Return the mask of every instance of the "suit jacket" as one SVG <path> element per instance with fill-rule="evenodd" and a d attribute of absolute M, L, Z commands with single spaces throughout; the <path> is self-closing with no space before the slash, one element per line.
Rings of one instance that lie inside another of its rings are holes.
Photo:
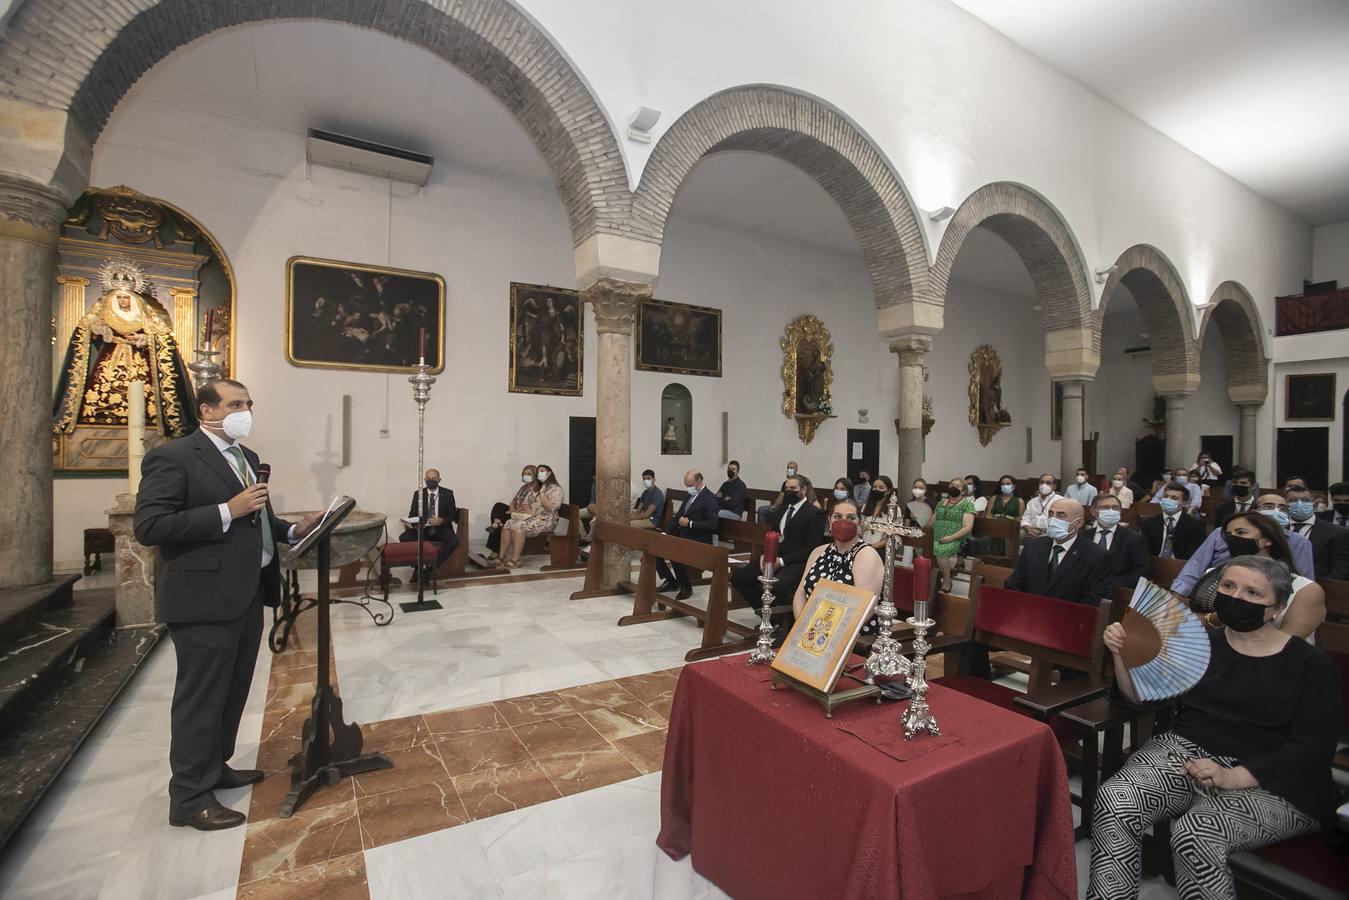
<path fill-rule="evenodd" d="M 280 601 L 279 555 L 292 524 L 281 520 L 267 507 L 277 551 L 265 569 L 261 565 L 263 546 L 260 525 L 252 515 L 232 519 L 228 530 L 223 530 L 219 508 L 244 489 L 241 480 L 208 435 L 200 430 L 152 449 L 144 458 L 133 523 L 135 537 L 141 544 L 158 548 L 156 616 L 165 623 L 224 622 L 246 613 L 262 581 L 264 602 L 275 607 Z M 244 457 L 256 473 L 260 461 L 254 452 L 243 446 Z"/>
<path fill-rule="evenodd" d="M 705 487 L 694 496 L 685 499 L 678 510 L 674 512 L 666 529 L 666 534 L 711 544 L 719 525 L 718 512 L 720 507 L 716 495 Z M 678 520 L 682 517 L 686 517 L 691 521 L 687 527 L 681 527 Z"/>
<path fill-rule="evenodd" d="M 1315 517 L 1311 520 L 1312 526 L 1304 536 L 1311 542 L 1316 579 L 1327 578 L 1342 580 L 1349 580 L 1349 529 L 1336 526 L 1326 520 Z"/>
<path fill-rule="evenodd" d="M 827 540 L 824 531 L 824 513 L 807 500 L 793 516 L 786 529 L 780 536 L 778 557 L 782 559 L 785 567 L 804 563 L 815 548 Z M 769 530 L 777 531 L 787 507 L 783 506 L 770 511 L 767 523 Z"/>
<path fill-rule="evenodd" d="M 1182 511 L 1178 516 L 1175 531 L 1172 537 L 1172 549 L 1176 559 L 1188 560 L 1203 542 L 1206 537 L 1203 522 Z M 1164 539 L 1164 514 L 1141 519 L 1140 529 L 1148 544 L 1149 551 L 1152 556 L 1160 556 Z"/>
<path fill-rule="evenodd" d="M 1316 513 L 1316 517 L 1331 524 L 1336 524 L 1335 520 L 1336 514 L 1334 508 Z"/>
<path fill-rule="evenodd" d="M 747 487 L 743 480 L 738 477 L 723 482 L 717 493 L 717 498 L 719 502 L 719 509 L 726 509 L 739 515 L 743 514 Z"/>
<path fill-rule="evenodd" d="M 1142 536 L 1120 525 L 1115 528 L 1108 552 L 1111 565 L 1112 587 L 1135 587 L 1139 579 L 1147 575 L 1150 564 L 1147 542 Z M 1098 538 L 1096 526 L 1082 530 L 1080 539 L 1087 539 L 1094 544 Z"/>
<path fill-rule="evenodd" d="M 1007 578 L 1006 587 L 1010 589 L 1068 601 L 1096 605 L 1107 600 L 1112 589 L 1112 562 L 1106 550 L 1086 540 L 1080 532 L 1071 549 L 1063 556 L 1052 577 L 1047 571 L 1053 539 L 1047 536 L 1036 537 L 1022 544 L 1017 564 L 1012 574 Z"/>
<path fill-rule="evenodd" d="M 458 518 L 458 512 L 453 491 L 444 487 L 438 487 L 437 510 L 438 516 L 443 519 L 443 524 L 439 526 L 427 526 L 428 531 L 444 529 L 453 534 Z M 418 500 L 420 494 L 427 494 L 426 507 L 426 513 L 429 519 L 431 510 L 431 502 L 429 493 L 425 487 L 413 494 L 407 518 L 416 520 L 418 513 Z"/>
<path fill-rule="evenodd" d="M 1215 525 L 1220 526 L 1232 515 L 1236 512 L 1236 498 L 1229 498 L 1215 508 Z M 1250 501 L 1247 512 L 1256 512 L 1255 499 L 1249 496 L 1245 499 Z"/>

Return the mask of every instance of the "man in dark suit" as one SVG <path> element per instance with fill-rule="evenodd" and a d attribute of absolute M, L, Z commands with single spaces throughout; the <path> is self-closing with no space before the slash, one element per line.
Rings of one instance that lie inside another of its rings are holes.
<path fill-rule="evenodd" d="M 806 499 L 805 487 L 810 482 L 803 476 L 794 476 L 785 480 L 783 505 L 769 512 L 767 519 L 768 528 L 780 534 L 778 556 L 774 562 L 776 583 L 772 587 L 775 606 L 786 605 L 790 608 L 791 601 L 804 574 L 805 564 L 810 552 L 826 540 L 823 513 Z M 761 567 L 745 566 L 739 567 L 731 579 L 732 588 L 753 608 L 757 609 L 761 606 L 762 586 L 757 578 L 763 573 Z M 791 615 L 788 611 L 789 628 Z"/>
<path fill-rule="evenodd" d="M 718 514 L 720 518 L 741 519 L 743 515 L 747 487 L 744 482 L 739 476 L 741 466 L 737 460 L 732 460 L 728 463 L 727 472 L 727 479 L 719 488 L 717 494 L 719 505 L 719 510 Z"/>
<path fill-rule="evenodd" d="M 1317 517 L 1340 527 L 1349 528 L 1349 483 L 1339 482 L 1330 486 L 1328 490 L 1332 508 L 1318 513 Z"/>
<path fill-rule="evenodd" d="M 1134 588 L 1139 580 L 1147 574 L 1150 562 L 1146 542 L 1140 535 L 1120 525 L 1122 506 L 1117 498 L 1107 493 L 1097 495 L 1092 506 L 1095 524 L 1082 532 L 1082 539 L 1105 548 L 1108 552 L 1111 563 L 1111 587 Z"/>
<path fill-rule="evenodd" d="M 1251 511 L 1255 506 L 1254 475 L 1249 470 L 1237 468 L 1233 470 L 1228 486 L 1229 498 L 1217 506 L 1215 512 L 1216 525 L 1220 526 L 1232 515 Z"/>
<path fill-rule="evenodd" d="M 1022 544 L 1016 567 L 1006 581 L 1006 587 L 1013 590 L 1075 602 L 1096 605 L 1107 599 L 1112 589 L 1112 563 L 1109 552 L 1098 544 L 1087 541 L 1080 534 L 1085 518 L 1083 507 L 1076 501 L 1061 497 L 1052 503 L 1047 512 L 1047 534 Z"/>
<path fill-rule="evenodd" d="M 1289 531 L 1308 539 L 1312 545 L 1315 574 L 1316 579 L 1328 578 L 1340 580 L 1349 580 L 1349 529 L 1342 528 L 1315 516 L 1313 496 L 1306 487 L 1295 487 L 1287 489 L 1284 494 L 1290 520 Z"/>
<path fill-rule="evenodd" d="M 1163 487 L 1161 500 L 1162 514 L 1141 520 L 1140 529 L 1148 543 L 1149 551 L 1155 557 L 1188 560 L 1205 540 L 1204 525 L 1200 520 L 1188 514 L 1184 508 L 1189 496 L 1185 486 L 1172 482 Z"/>
<path fill-rule="evenodd" d="M 454 529 L 459 516 L 453 491 L 441 486 L 439 470 L 429 468 L 425 474 L 425 487 L 413 493 L 408 519 L 416 521 L 420 513 L 425 514 L 424 541 L 435 542 L 440 546 L 433 563 L 428 563 L 428 568 L 438 569 L 452 554 L 460 543 Z M 417 528 L 412 524 L 400 534 L 400 541 L 417 541 Z"/>
<path fill-rule="evenodd" d="M 177 674 L 171 712 L 170 824 L 212 831 L 243 824 L 245 816 L 220 804 L 212 791 L 253 784 L 263 779 L 261 770 L 231 770 L 229 763 L 254 670 L 262 629 L 262 606 L 277 606 L 280 593 L 279 544 L 302 539 L 321 518 L 317 513 L 297 526 L 277 519 L 269 506 L 267 485 L 257 481 L 258 456 L 238 443 L 251 429 L 253 402 L 244 384 L 219 378 L 202 386 L 197 393 L 200 430 L 151 450 L 144 459 L 134 518 L 134 534 L 142 545 L 158 547 L 156 617 L 167 624 L 177 659 Z"/>
<path fill-rule="evenodd" d="M 701 473 L 694 470 L 685 472 L 684 483 L 688 495 L 667 526 L 666 533 L 673 536 L 711 544 L 717 531 L 719 506 L 715 495 L 707 489 Z M 688 566 L 675 562 L 673 575 L 666 560 L 657 560 L 657 570 L 663 581 L 657 589 L 664 593 L 678 586 L 676 599 L 685 600 L 692 595 Z"/>

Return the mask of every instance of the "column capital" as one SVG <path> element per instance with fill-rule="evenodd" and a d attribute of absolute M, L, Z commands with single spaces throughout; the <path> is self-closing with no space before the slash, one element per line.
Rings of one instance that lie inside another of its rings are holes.
<path fill-rule="evenodd" d="M 593 285 L 581 292 L 582 301 L 591 307 L 596 323 L 597 333 L 614 333 L 631 335 L 639 304 L 652 296 L 652 284 L 626 281 L 608 277 L 601 277 Z"/>
<path fill-rule="evenodd" d="M 66 285 L 67 284 L 78 286 L 87 286 L 91 283 L 89 279 L 80 276 L 59 274 L 57 280 L 58 284 Z"/>
<path fill-rule="evenodd" d="M 892 339 L 889 346 L 890 352 L 898 354 L 900 367 L 922 365 L 924 356 L 931 350 L 932 340 L 931 336 L 920 334 L 906 334 Z"/>
<path fill-rule="evenodd" d="M 23 177 L 0 172 L 0 235 L 55 244 L 60 224 L 65 220 L 67 214 L 66 203 L 56 190 Z"/>
<path fill-rule="evenodd" d="M 1188 398 L 1194 395 L 1194 390 L 1176 391 L 1158 392 L 1158 396 L 1162 397 L 1169 406 L 1174 405 L 1183 405 Z"/>

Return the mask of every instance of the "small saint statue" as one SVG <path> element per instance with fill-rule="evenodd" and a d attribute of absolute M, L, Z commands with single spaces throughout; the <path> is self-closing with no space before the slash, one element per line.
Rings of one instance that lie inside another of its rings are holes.
<path fill-rule="evenodd" d="M 167 437 L 180 437 L 197 428 L 191 383 L 174 337 L 172 322 L 166 310 L 156 300 L 138 265 L 127 258 L 109 259 L 99 270 L 104 293 L 80 320 L 70 338 L 56 390 L 53 413 L 55 434 L 71 434 L 77 426 L 125 427 L 128 422 L 128 390 L 132 381 L 146 384 L 145 424 Z"/>

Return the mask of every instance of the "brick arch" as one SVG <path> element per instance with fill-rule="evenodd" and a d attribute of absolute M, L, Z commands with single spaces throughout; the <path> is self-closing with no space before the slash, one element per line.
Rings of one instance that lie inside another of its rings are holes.
<path fill-rule="evenodd" d="M 733 150 L 763 152 L 792 164 L 816 181 L 842 208 L 862 248 L 879 307 L 889 307 L 920 296 L 927 269 L 925 239 L 907 191 L 887 159 L 861 129 L 838 110 L 807 94 L 776 86 L 742 86 L 715 94 L 689 109 L 666 131 L 652 151 L 633 199 L 632 222 L 638 237 L 660 243 L 676 194 L 697 162 L 710 153 Z"/>
<path fill-rule="evenodd" d="M 1147 326 L 1151 344 L 1153 383 L 1158 392 L 1193 391 L 1199 383 L 1199 345 L 1195 338 L 1195 322 L 1187 292 L 1181 279 L 1169 259 L 1152 245 L 1140 244 L 1129 248 L 1118 258 L 1103 290 L 1101 303 L 1095 314 L 1094 336 L 1098 349 L 1105 310 L 1119 284 L 1126 286 L 1137 302 Z"/>
<path fill-rule="evenodd" d="M 620 152 L 609 121 L 575 69 L 537 25 L 506 0 L 457 0 L 452 4 L 430 0 L 384 0 L 368 2 L 345 0 L 125 0 L 115 4 L 90 0 L 28 0 L 17 9 L 0 44 L 0 95 L 66 111 L 92 145 L 126 91 L 149 69 L 178 48 L 216 30 L 241 24 L 288 19 L 333 21 L 376 30 L 428 50 L 476 80 L 514 115 L 547 161 L 568 212 L 574 240 L 578 243 L 596 233 L 624 233 L 630 193 Z"/>
<path fill-rule="evenodd" d="M 946 227 L 932 270 L 929 285 L 933 297 L 944 304 L 955 260 L 969 232 L 976 227 L 986 227 L 1011 245 L 1026 266 L 1041 302 L 1046 332 L 1090 326 L 1091 294 L 1082 255 L 1073 234 L 1060 214 L 1041 195 L 1022 185 L 1009 182 L 996 182 L 981 187 L 964 200 Z"/>
<path fill-rule="evenodd" d="M 1200 324 L 1197 344 L 1201 349 L 1210 324 L 1216 324 L 1222 338 L 1227 365 L 1229 394 L 1234 402 L 1263 402 L 1268 392 L 1268 369 L 1269 361 L 1264 348 L 1264 330 L 1257 306 L 1248 291 L 1237 281 L 1225 281 L 1213 292 Z"/>

